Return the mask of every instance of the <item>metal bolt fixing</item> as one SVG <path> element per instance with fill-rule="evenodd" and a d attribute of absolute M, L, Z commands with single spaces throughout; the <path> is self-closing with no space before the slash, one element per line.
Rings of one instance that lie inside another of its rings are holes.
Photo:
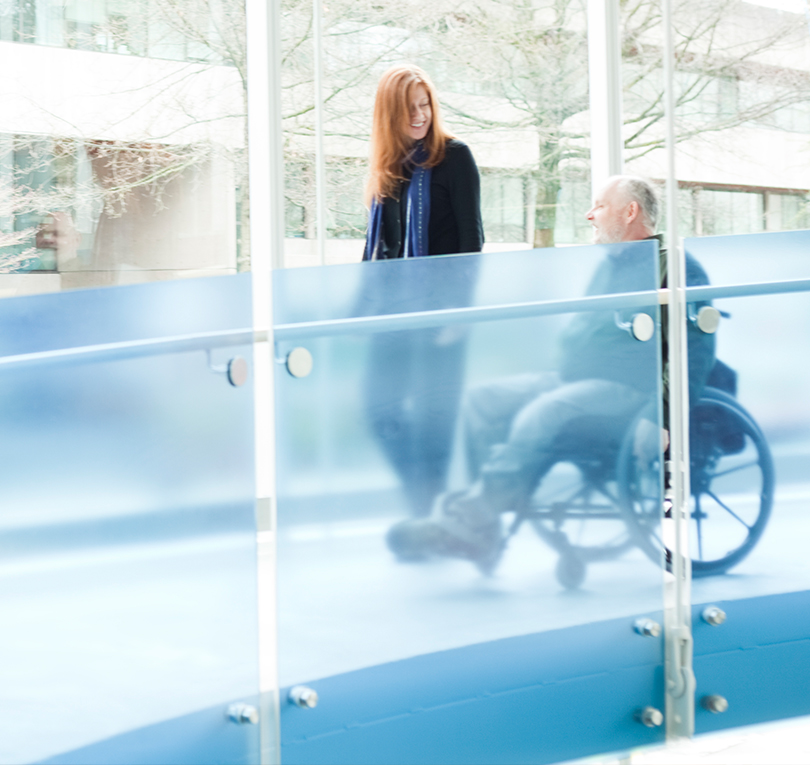
<path fill-rule="evenodd" d="M 647 618 L 639 618 L 634 623 L 634 630 L 640 635 L 648 637 L 658 637 L 661 633 L 661 626 L 656 622 Z"/>
<path fill-rule="evenodd" d="M 720 695 L 710 695 L 702 697 L 701 704 L 704 709 L 716 714 L 725 712 L 728 708 L 728 702 L 726 698 Z"/>
<path fill-rule="evenodd" d="M 655 325 L 652 317 L 645 313 L 639 313 L 632 318 L 631 329 L 634 338 L 642 342 L 646 342 L 653 337 L 655 329 Z"/>
<path fill-rule="evenodd" d="M 240 356 L 236 356 L 229 361 L 227 367 L 227 376 L 231 385 L 235 387 L 240 387 L 247 381 L 248 375 L 248 365 L 246 360 Z"/>
<path fill-rule="evenodd" d="M 659 727 L 663 724 L 664 718 L 661 711 L 651 706 L 647 706 L 640 710 L 636 715 L 637 720 L 647 727 Z"/>
<path fill-rule="evenodd" d="M 717 606 L 708 606 L 702 611 L 701 618 L 707 623 L 713 626 L 718 626 L 724 623 L 727 617 L 725 612 Z"/>
<path fill-rule="evenodd" d="M 721 315 L 720 311 L 712 306 L 703 306 L 698 312 L 696 319 L 696 324 L 701 331 L 708 334 L 715 334 L 719 326 Z"/>
<path fill-rule="evenodd" d="M 238 724 L 257 724 L 259 719 L 258 710 L 254 706 L 243 703 L 234 703 L 229 706 L 227 715 L 230 720 Z"/>
<path fill-rule="evenodd" d="M 315 708 L 318 703 L 318 695 L 316 691 L 305 686 L 295 686 L 288 692 L 288 701 L 297 706 L 303 708 Z"/>
<path fill-rule="evenodd" d="M 288 371 L 291 376 L 298 378 L 303 378 L 308 376 L 311 372 L 313 368 L 313 358 L 308 349 L 299 346 L 291 350 L 287 355 L 285 363 Z"/>

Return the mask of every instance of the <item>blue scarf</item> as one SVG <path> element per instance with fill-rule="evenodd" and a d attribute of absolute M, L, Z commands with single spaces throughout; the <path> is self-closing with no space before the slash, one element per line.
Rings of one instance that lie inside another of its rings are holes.
<path fill-rule="evenodd" d="M 413 153 L 407 158 L 406 162 L 415 165 L 407 193 L 405 239 L 403 257 L 420 257 L 428 254 L 428 226 L 430 214 L 430 186 L 432 170 L 421 165 L 429 157 L 422 144 L 418 144 Z M 377 260 L 382 243 L 383 231 L 383 206 L 378 200 L 373 199 L 371 206 L 367 231 L 366 251 L 368 260 Z"/>

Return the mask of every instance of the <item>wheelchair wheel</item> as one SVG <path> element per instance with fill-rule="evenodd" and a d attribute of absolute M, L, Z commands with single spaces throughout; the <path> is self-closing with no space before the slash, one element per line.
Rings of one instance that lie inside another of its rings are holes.
<path fill-rule="evenodd" d="M 555 570 L 555 575 L 559 583 L 567 589 L 574 590 L 581 586 L 586 577 L 586 565 L 575 554 L 564 554 L 559 557 Z"/>
<path fill-rule="evenodd" d="M 662 565 L 664 545 L 661 530 L 663 499 L 663 456 L 661 452 L 661 439 L 657 413 L 654 405 L 649 405 L 637 416 L 623 439 L 617 460 L 617 481 L 620 509 L 636 544 L 655 564 Z"/>
<path fill-rule="evenodd" d="M 527 516 L 536 532 L 542 539 L 561 555 L 555 571 L 558 581 L 567 589 L 575 589 L 585 580 L 587 563 L 615 559 L 637 545 L 618 507 L 617 487 L 614 480 L 606 482 L 604 478 L 606 465 L 596 462 L 559 462 L 545 478 L 532 500 Z"/>
<path fill-rule="evenodd" d="M 720 390 L 707 389 L 690 414 L 691 520 L 690 544 L 693 575 L 699 576 L 726 571 L 746 557 L 760 539 L 771 513 L 775 482 L 775 474 L 771 453 L 762 432 L 752 418 L 735 399 Z"/>
<path fill-rule="evenodd" d="M 694 577 L 723 573 L 743 560 L 751 551 L 763 533 L 772 508 L 775 477 L 772 458 L 766 440 L 753 419 L 734 398 L 719 390 L 706 388 L 699 402 L 690 410 L 690 552 Z M 639 547 L 654 561 L 661 563 L 666 545 L 666 525 L 672 521 L 665 516 L 662 532 L 661 506 L 662 468 L 660 450 L 639 448 L 638 429 L 649 414 L 641 413 L 625 437 L 618 460 L 617 475 L 622 509 Z"/>

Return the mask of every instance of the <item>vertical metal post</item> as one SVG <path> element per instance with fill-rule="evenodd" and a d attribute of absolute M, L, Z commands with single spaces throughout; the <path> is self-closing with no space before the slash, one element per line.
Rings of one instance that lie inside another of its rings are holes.
<path fill-rule="evenodd" d="M 675 123 L 674 67 L 675 61 L 672 27 L 672 0 L 662 0 L 662 29 L 664 37 L 664 93 L 667 169 L 666 185 L 669 310 L 669 423 L 671 468 L 670 474 L 672 511 L 671 530 L 667 542 L 671 550 L 671 574 L 666 574 L 664 598 L 665 620 L 666 729 L 668 738 L 689 737 L 694 733 L 694 702 L 695 682 L 692 665 L 691 604 L 691 563 L 688 546 L 689 534 L 690 492 L 688 422 L 689 415 L 684 252 L 678 233 L 677 177 L 675 167 L 676 136 Z"/>
<path fill-rule="evenodd" d="M 621 48 L 619 0 L 589 0 L 588 7 L 589 95 L 591 120 L 591 172 L 593 194 L 601 188 L 608 177 L 623 172 Z"/>
<path fill-rule="evenodd" d="M 325 265 L 326 223 L 326 181 L 324 145 L 322 80 L 323 71 L 322 56 L 323 49 L 321 0 L 313 0 L 314 94 L 315 175 L 316 195 L 316 232 L 319 265 Z"/>
<path fill-rule="evenodd" d="M 278 0 L 246 0 L 248 143 L 248 158 L 250 201 L 250 228 L 254 341 L 253 356 L 255 437 L 255 471 L 256 479 L 259 652 L 260 730 L 261 764 L 280 763 L 279 700 L 278 696 L 275 539 L 275 469 L 272 304 L 272 267 L 283 267 L 284 191 L 280 85 L 281 62 L 279 25 L 280 9 Z"/>
<path fill-rule="evenodd" d="M 279 0 L 246 0 L 246 14 L 248 142 L 251 226 L 251 269 L 255 274 L 264 268 L 284 268 L 285 207 L 283 141 L 281 94 L 281 45 L 280 24 L 281 14 Z"/>

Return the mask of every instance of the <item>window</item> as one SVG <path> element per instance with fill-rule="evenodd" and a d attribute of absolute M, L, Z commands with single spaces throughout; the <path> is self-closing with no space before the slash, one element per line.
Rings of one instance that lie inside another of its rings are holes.
<path fill-rule="evenodd" d="M 807 195 L 772 193 L 768 193 L 766 197 L 768 230 L 779 230 L 783 231 L 810 228 L 810 201 Z"/>
<path fill-rule="evenodd" d="M 285 164 L 285 237 L 290 238 L 313 238 L 314 230 L 310 231 L 310 224 L 314 215 L 314 167 L 303 159 L 294 159 L 288 158 Z"/>
<path fill-rule="evenodd" d="M 506 242 L 521 243 L 526 241 L 526 222 L 525 186 L 523 177 L 483 172 L 481 176 L 481 199 L 482 215 L 486 241 L 496 243 Z"/>
<path fill-rule="evenodd" d="M 93 232 L 100 210 L 100 204 L 85 151 L 81 144 L 71 140 L 48 139 L 19 135 L 0 136 L 0 260 L 0 271 L 56 271 L 58 258 L 80 258 L 89 251 Z"/>
<path fill-rule="evenodd" d="M 235 64 L 244 52 L 237 46 L 223 45 L 217 28 L 233 29 L 237 18 L 230 7 L 218 6 L 215 14 L 205 5 L 195 12 L 194 8 L 139 0 L 0 0 L 0 40 L 31 43 L 76 49 L 186 61 L 200 61 L 222 64 Z"/>
<path fill-rule="evenodd" d="M 327 168 L 327 236 L 336 239 L 364 238 L 366 229 L 366 209 L 363 203 L 363 196 L 368 162 L 364 159 L 344 159 L 330 162 Z"/>
<path fill-rule="evenodd" d="M 806 134 L 810 133 L 810 107 L 803 93 L 799 92 L 789 78 L 783 83 L 753 81 L 740 83 L 741 109 L 750 113 L 750 124 L 762 127 Z"/>
<path fill-rule="evenodd" d="M 711 123 L 732 118 L 736 115 L 738 108 L 738 94 L 737 81 L 729 77 L 714 77 L 698 72 L 677 72 L 675 78 L 676 86 L 676 114 L 679 118 L 692 122 L 706 122 Z"/>
<path fill-rule="evenodd" d="M 563 176 L 560 191 L 556 217 L 555 244 L 586 244 L 592 242 L 592 228 L 585 216 L 592 204 L 591 182 L 587 175 L 575 175 L 570 173 Z"/>
<path fill-rule="evenodd" d="M 698 235 L 720 235 L 758 233 L 764 231 L 764 194 L 750 192 L 701 189 L 697 196 L 696 215 Z"/>

